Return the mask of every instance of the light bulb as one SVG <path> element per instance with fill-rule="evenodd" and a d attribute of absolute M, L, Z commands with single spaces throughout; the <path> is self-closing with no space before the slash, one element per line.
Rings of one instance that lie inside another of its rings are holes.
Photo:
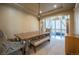
<path fill-rule="evenodd" d="M 39 12 L 42 13 L 42 11 Z"/>
<path fill-rule="evenodd" d="M 52 6 L 55 8 L 57 8 L 57 5 Z"/>

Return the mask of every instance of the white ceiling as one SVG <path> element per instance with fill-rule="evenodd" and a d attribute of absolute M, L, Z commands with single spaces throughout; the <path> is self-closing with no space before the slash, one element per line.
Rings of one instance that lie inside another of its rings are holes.
<path fill-rule="evenodd" d="M 42 12 L 43 13 L 53 10 L 60 8 L 69 8 L 74 7 L 74 4 L 72 3 L 40 3 L 40 9 Z M 39 3 L 23 3 L 19 5 L 23 6 L 25 9 L 29 9 L 31 11 L 38 13 L 39 5 Z M 55 5 L 57 5 L 57 8 L 52 7 Z"/>
<path fill-rule="evenodd" d="M 22 4 L 18 4 L 24 7 L 24 9 L 27 9 L 33 12 L 39 13 L 38 12 L 38 4 L 36 3 L 20 3 Z"/>
<path fill-rule="evenodd" d="M 49 13 L 51 11 L 51 12 L 54 12 L 55 10 L 58 10 L 58 9 L 67 9 L 67 8 L 74 8 L 75 7 L 75 3 L 15 3 L 15 4 L 13 4 L 15 7 L 19 7 L 21 9 L 28 12 L 27 12 L 35 15 L 38 16 L 39 10 L 42 11 L 41 16 L 43 14 Z M 58 6 L 55 8 L 54 5 Z M 40 9 L 39 9 L 39 5 L 40 5 Z M 12 4 L 11 5 L 12 5 Z"/>
<path fill-rule="evenodd" d="M 43 4 L 43 3 L 39 5 L 41 6 L 40 9 L 43 13 L 44 12 L 48 12 L 48 11 L 56 9 L 55 7 L 54 9 L 54 5 L 57 5 L 57 9 L 58 8 L 62 7 L 62 4 L 52 3 L 47 3 Z"/>

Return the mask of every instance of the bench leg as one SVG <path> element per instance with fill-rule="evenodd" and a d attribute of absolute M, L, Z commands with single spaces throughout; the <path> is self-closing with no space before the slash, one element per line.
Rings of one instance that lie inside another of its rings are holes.
<path fill-rule="evenodd" d="M 50 39 L 47 40 L 50 41 Z"/>
<path fill-rule="evenodd" d="M 36 52 L 36 47 L 33 47 L 35 54 Z"/>
<path fill-rule="evenodd" d="M 35 54 L 36 52 L 36 47 L 32 45 L 34 52 Z"/>
<path fill-rule="evenodd" d="M 36 52 L 36 47 L 34 45 L 30 44 L 30 48 L 32 48 L 34 52 L 35 54 Z"/>

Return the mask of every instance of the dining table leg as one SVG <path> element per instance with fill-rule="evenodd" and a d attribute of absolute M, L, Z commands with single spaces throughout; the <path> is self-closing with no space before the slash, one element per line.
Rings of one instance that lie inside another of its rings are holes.
<path fill-rule="evenodd" d="M 29 55 L 30 54 L 29 49 L 29 44 L 30 44 L 29 40 L 25 40 L 27 41 L 23 41 L 24 46 L 23 51 L 23 55 Z"/>

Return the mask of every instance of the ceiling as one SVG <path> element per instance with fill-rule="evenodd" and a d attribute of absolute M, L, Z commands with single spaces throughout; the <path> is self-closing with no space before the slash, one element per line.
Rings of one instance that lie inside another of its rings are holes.
<path fill-rule="evenodd" d="M 15 5 L 28 12 L 33 14 L 34 15 L 38 16 L 38 14 L 41 10 L 41 14 L 45 14 L 44 15 L 47 13 L 52 12 L 59 9 L 65 9 L 74 8 L 75 7 L 75 3 L 15 3 Z M 40 4 L 40 9 L 39 7 Z"/>

